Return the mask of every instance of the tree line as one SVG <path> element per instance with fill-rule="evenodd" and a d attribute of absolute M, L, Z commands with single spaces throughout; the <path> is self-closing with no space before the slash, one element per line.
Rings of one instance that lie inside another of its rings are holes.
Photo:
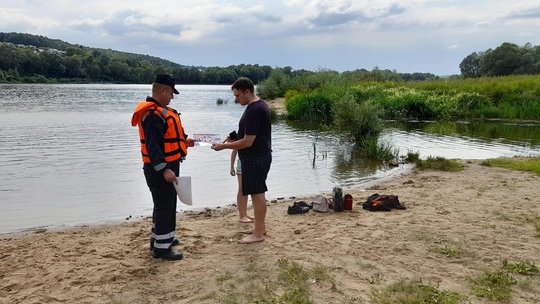
<path fill-rule="evenodd" d="M 49 82 L 53 81 L 74 82 L 150 83 L 156 74 L 161 73 L 173 74 L 179 84 L 230 84 L 240 76 L 246 76 L 257 82 L 266 79 L 272 71 L 272 67 L 265 65 L 232 65 L 228 67 L 206 67 L 186 66 L 152 56 L 115 51 L 108 49 L 90 48 L 36 35 L 16 33 L 0 33 L 0 82 Z"/>
<path fill-rule="evenodd" d="M 138 83 L 142 84 L 151 83 L 155 75 L 159 73 L 166 73 L 174 75 L 179 84 L 230 84 L 240 76 L 250 77 L 257 84 L 269 78 L 273 71 L 278 72 L 291 78 L 304 75 L 316 74 L 322 71 L 296 70 L 289 66 L 273 68 L 267 65 L 249 64 L 232 65 L 227 67 L 218 67 L 186 66 L 156 57 L 113 50 L 87 47 L 41 36 L 23 33 L 0 33 L 0 82 L 47 82 Z M 399 73 L 394 70 L 381 70 L 376 66 L 372 71 L 360 69 L 340 73 L 332 71 L 345 77 L 376 81 L 421 81 L 438 79 L 439 77 L 431 73 Z M 329 72 L 325 69 L 323 73 Z"/>
<path fill-rule="evenodd" d="M 532 46 L 529 42 L 521 47 L 512 43 L 505 42 L 495 49 L 490 49 L 478 53 L 474 52 L 463 59 L 459 66 L 462 74 L 465 77 L 497 76 L 516 75 L 527 75 L 540 74 L 540 46 Z"/>

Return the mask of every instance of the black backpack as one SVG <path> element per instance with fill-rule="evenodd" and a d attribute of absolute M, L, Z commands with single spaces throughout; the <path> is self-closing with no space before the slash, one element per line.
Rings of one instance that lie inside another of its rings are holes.
<path fill-rule="evenodd" d="M 394 195 L 380 195 L 376 193 L 369 196 L 366 201 L 362 204 L 362 208 L 371 211 L 389 211 L 392 209 L 406 209 L 406 207 L 402 205 L 399 201 L 398 196 Z"/>
<path fill-rule="evenodd" d="M 338 211 L 339 212 L 344 210 L 344 205 L 343 192 L 341 187 L 334 187 L 333 190 L 333 207 L 334 211 Z"/>

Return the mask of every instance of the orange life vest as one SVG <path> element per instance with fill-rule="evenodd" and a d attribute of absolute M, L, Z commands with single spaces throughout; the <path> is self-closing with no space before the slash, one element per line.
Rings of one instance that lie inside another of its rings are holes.
<path fill-rule="evenodd" d="M 160 117 L 167 126 L 166 132 L 164 135 L 164 146 L 165 162 L 171 162 L 178 161 L 184 158 L 187 154 L 186 136 L 180 118 L 180 116 L 176 110 L 168 107 L 162 107 L 153 102 L 145 101 L 141 101 L 135 108 L 131 123 L 134 126 L 138 125 L 141 147 L 142 159 L 145 164 L 151 164 L 146 145 L 142 124 L 143 119 L 152 111 Z"/>

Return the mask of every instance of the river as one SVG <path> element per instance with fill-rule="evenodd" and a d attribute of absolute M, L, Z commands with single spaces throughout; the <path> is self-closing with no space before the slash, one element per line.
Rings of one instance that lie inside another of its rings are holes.
<path fill-rule="evenodd" d="M 0 84 L 0 92 L 4 98 L 0 101 L 0 163 L 3 169 L 0 174 L 0 234 L 22 231 L 39 227 L 53 228 L 138 218 L 151 215 L 152 203 L 142 172 L 137 129 L 129 125 L 135 104 L 150 92 L 150 85 L 78 84 Z M 278 121 L 273 124 L 273 163 L 268 179 L 268 199 L 308 194 L 329 193 L 334 186 L 352 187 L 406 170 L 404 166 L 388 169 L 351 156 L 349 145 L 332 132 L 315 130 L 285 121 Z M 538 136 L 540 129 L 538 125 L 507 125 L 496 123 L 497 128 L 516 129 L 519 136 L 489 136 L 470 124 L 459 124 L 453 130 L 433 131 L 437 124 L 389 124 L 381 138 L 392 143 L 402 153 L 419 152 L 421 157 L 438 156 L 453 158 L 481 159 L 505 156 L 540 154 Z M 228 86 L 182 86 L 170 105 L 180 112 L 187 133 L 217 133 L 225 137 L 235 128 L 244 108 L 234 102 Z M 230 151 L 216 152 L 205 146 L 191 148 L 187 159 L 181 166 L 181 175 L 192 176 L 194 206 L 179 205 L 179 211 L 227 205 L 235 202 L 236 178 L 229 175 Z M 215 101 L 219 98 L 226 100 L 222 105 Z"/>

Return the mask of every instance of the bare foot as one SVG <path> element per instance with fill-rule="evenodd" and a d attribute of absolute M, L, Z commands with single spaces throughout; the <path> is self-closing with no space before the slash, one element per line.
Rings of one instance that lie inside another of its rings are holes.
<path fill-rule="evenodd" d="M 250 229 L 248 230 L 243 231 L 240 233 L 245 234 L 253 234 L 253 229 Z M 262 234 L 267 235 L 267 232 L 266 231 Z"/>
<path fill-rule="evenodd" d="M 242 239 L 238 241 L 238 243 L 243 244 L 249 244 L 264 241 L 264 237 L 257 237 L 252 234 L 248 236 L 247 236 Z"/>
<path fill-rule="evenodd" d="M 253 219 L 250 218 L 246 216 L 246 217 L 241 218 L 239 221 L 241 223 L 252 223 L 254 222 Z"/>

